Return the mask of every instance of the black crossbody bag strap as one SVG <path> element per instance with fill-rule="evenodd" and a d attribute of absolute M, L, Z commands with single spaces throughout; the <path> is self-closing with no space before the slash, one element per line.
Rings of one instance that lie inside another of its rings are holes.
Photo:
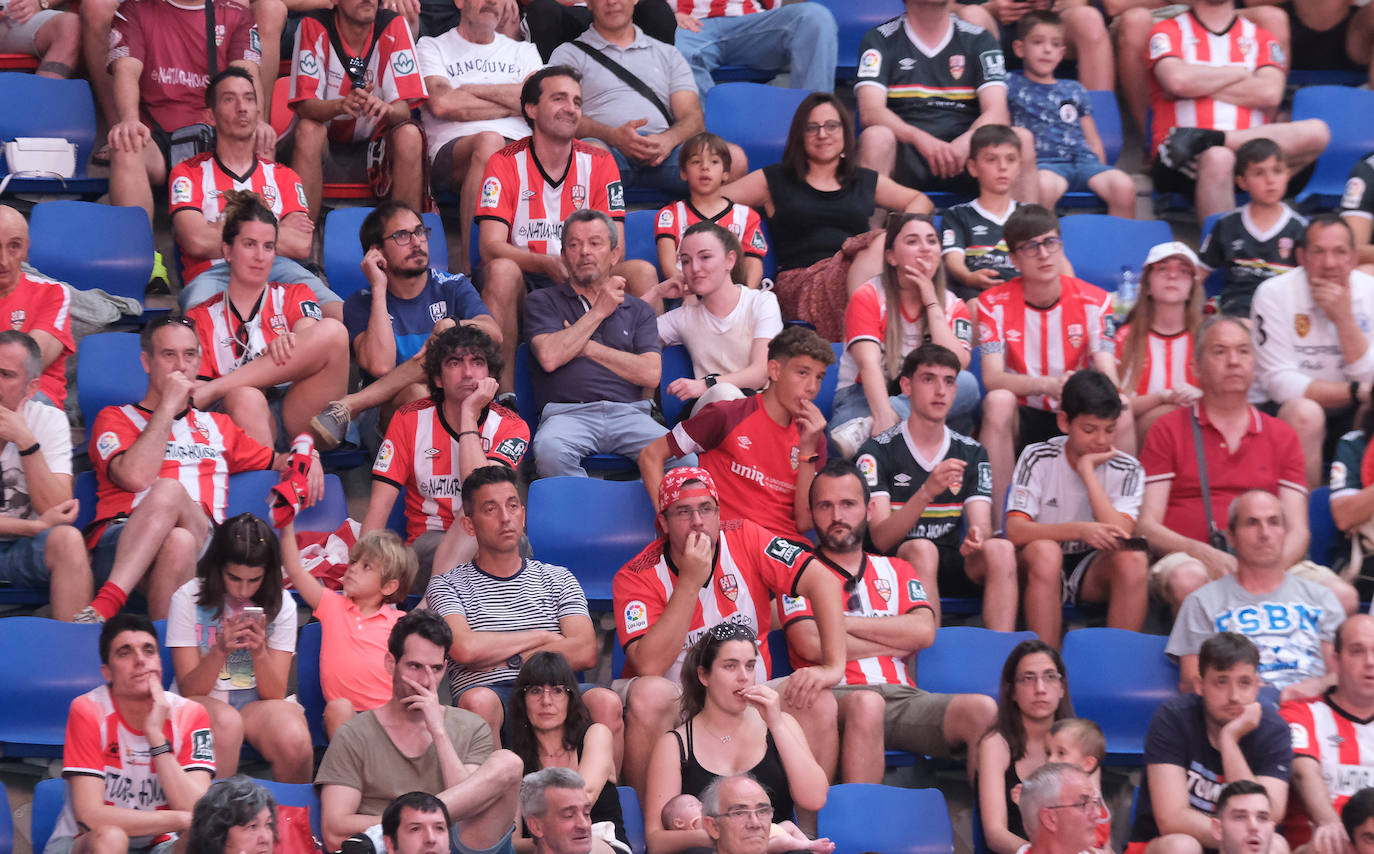
<path fill-rule="evenodd" d="M 214 0 L 205 0 L 204 4 L 207 52 L 207 65 L 209 72 L 209 77 L 213 78 L 218 72 L 217 57 L 217 48 L 215 34 L 215 23 Z"/>
<path fill-rule="evenodd" d="M 362 59 L 363 73 L 365 73 L 375 52 L 381 34 L 399 13 L 389 10 L 378 9 L 374 20 L 372 32 L 367 50 Z M 317 14 L 324 25 L 334 51 L 347 76 L 349 54 L 345 49 L 334 21 L 332 10 L 320 10 Z"/>
<path fill-rule="evenodd" d="M 1204 446 L 1199 420 L 1195 409 L 1190 409 L 1190 418 L 1196 453 L 1201 498 L 1206 515 L 1210 545 L 1223 551 L 1229 551 L 1224 534 L 1216 525 L 1211 500 Z"/>
<path fill-rule="evenodd" d="M 570 43 L 580 49 L 649 101 L 662 115 L 669 126 L 674 124 L 675 120 L 668 108 L 656 94 L 642 81 L 617 62 L 604 54 L 602 51 L 579 40 L 575 40 Z"/>

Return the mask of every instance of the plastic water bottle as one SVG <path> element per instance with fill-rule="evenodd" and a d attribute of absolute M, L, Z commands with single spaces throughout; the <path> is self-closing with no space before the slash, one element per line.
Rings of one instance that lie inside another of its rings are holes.
<path fill-rule="evenodd" d="M 1129 265 L 1123 265 L 1118 279 L 1118 284 L 1113 304 L 1116 315 L 1123 316 L 1129 312 L 1137 299 L 1138 285 L 1138 276 Z"/>

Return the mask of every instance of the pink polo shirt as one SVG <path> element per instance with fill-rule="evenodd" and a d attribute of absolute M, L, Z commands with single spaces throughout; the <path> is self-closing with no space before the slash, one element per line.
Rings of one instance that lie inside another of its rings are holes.
<path fill-rule="evenodd" d="M 385 603 L 374 615 L 363 617 L 358 606 L 344 595 L 327 590 L 313 612 L 323 628 L 320 661 L 320 682 L 326 702 L 342 697 L 348 699 L 359 712 L 375 709 L 389 701 L 392 695 L 392 684 L 384 665 L 388 638 L 393 627 L 403 614 L 396 606 Z"/>

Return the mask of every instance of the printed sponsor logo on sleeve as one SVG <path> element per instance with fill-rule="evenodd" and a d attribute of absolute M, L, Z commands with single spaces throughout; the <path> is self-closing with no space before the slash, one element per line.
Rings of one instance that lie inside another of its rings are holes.
<path fill-rule="evenodd" d="M 389 438 L 381 444 L 374 465 L 374 470 L 381 472 L 388 472 L 393 459 L 395 455 L 395 447 L 393 442 Z"/>
<path fill-rule="evenodd" d="M 877 77 L 881 70 L 882 57 L 880 52 L 876 49 L 869 49 L 863 52 L 859 60 L 857 74 L 857 78 L 870 78 Z"/>
<path fill-rule="evenodd" d="M 171 192 L 171 201 L 173 205 L 188 204 L 191 202 L 193 186 L 191 179 L 187 176 L 182 175 L 177 178 L 173 181 Z"/>
<path fill-rule="evenodd" d="M 633 600 L 626 604 L 624 611 L 624 625 L 626 633 L 632 633 L 644 630 L 648 628 L 647 608 L 644 602 L 639 600 Z"/>

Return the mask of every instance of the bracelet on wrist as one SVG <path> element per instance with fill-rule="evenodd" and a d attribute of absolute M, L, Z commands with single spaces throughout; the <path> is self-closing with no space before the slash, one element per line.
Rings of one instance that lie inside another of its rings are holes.
<path fill-rule="evenodd" d="M 160 745 L 149 748 L 149 757 L 154 758 L 160 755 L 172 753 L 172 748 L 168 742 L 164 742 Z"/>
<path fill-rule="evenodd" d="M 34 442 L 31 446 L 18 451 L 18 455 L 22 457 L 30 456 L 36 453 L 40 450 L 40 445 L 38 442 Z"/>
<path fill-rule="evenodd" d="M 480 438 L 481 435 L 479 431 L 475 430 L 466 430 L 459 432 L 457 438 L 461 441 L 462 438 L 467 435 L 472 435 L 476 436 Z"/>

